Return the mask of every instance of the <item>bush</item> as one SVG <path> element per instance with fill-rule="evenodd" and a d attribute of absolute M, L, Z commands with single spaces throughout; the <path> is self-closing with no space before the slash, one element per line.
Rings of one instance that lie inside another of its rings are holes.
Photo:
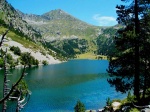
<path fill-rule="evenodd" d="M 134 96 L 130 94 L 132 93 L 128 92 L 127 99 L 128 102 L 130 103 L 134 102 L 135 96 Z"/>
<path fill-rule="evenodd" d="M 21 55 L 21 51 L 19 47 L 15 47 L 14 51 L 14 55 L 15 54 L 20 56 Z"/>
<path fill-rule="evenodd" d="M 86 109 L 85 108 L 84 104 L 82 102 L 78 101 L 77 102 L 77 103 L 75 107 L 74 108 L 75 112 L 85 112 Z"/>
<path fill-rule="evenodd" d="M 11 46 L 10 49 L 12 51 L 14 51 L 15 47 L 16 46 Z"/>
<path fill-rule="evenodd" d="M 18 97 L 21 93 L 21 98 L 25 97 L 29 90 L 27 84 L 25 80 L 21 80 L 15 89 L 17 90 L 15 91 L 14 91 L 12 95 L 14 97 Z M 21 92 L 20 93 L 20 91 L 21 91 Z"/>
<path fill-rule="evenodd" d="M 9 53 L 5 56 L 7 57 L 7 61 L 12 60 L 13 60 L 13 58 L 11 54 Z"/>
<path fill-rule="evenodd" d="M 24 53 L 22 53 L 21 56 L 21 62 L 24 66 L 25 64 L 28 65 L 30 68 L 31 66 L 32 65 L 37 65 L 38 67 L 39 61 L 32 56 L 31 57 L 30 53 L 26 52 Z"/>
<path fill-rule="evenodd" d="M 9 62 L 10 68 L 14 68 L 16 65 L 14 61 L 15 60 L 10 60 Z"/>
<path fill-rule="evenodd" d="M 111 101 L 109 97 L 106 99 L 106 104 L 107 106 L 111 106 L 112 101 Z"/>
<path fill-rule="evenodd" d="M 21 57 L 21 63 L 24 65 L 29 65 L 30 59 L 30 53 L 26 52 L 24 53 L 22 53 L 20 59 Z"/>
<path fill-rule="evenodd" d="M 11 54 L 9 52 L 6 56 L 7 58 L 7 62 L 10 66 L 10 68 L 16 67 L 14 66 L 16 65 L 14 60 Z"/>
<path fill-rule="evenodd" d="M 21 56 L 19 55 L 21 55 L 21 51 L 19 47 L 17 46 L 18 47 L 13 46 L 9 48 L 11 49 L 10 50 L 14 52 L 14 54 Z"/>
<path fill-rule="evenodd" d="M 42 63 L 44 65 L 48 65 L 48 62 L 45 60 L 43 60 Z"/>
<path fill-rule="evenodd" d="M 45 56 L 46 56 L 46 52 L 42 51 L 41 50 L 41 54 Z"/>
<path fill-rule="evenodd" d="M 1 57 L 0 59 L 0 66 L 1 68 L 4 67 L 4 61 Z"/>
<path fill-rule="evenodd" d="M 38 67 L 39 63 L 39 62 L 36 58 L 35 62 L 35 66 L 36 64 Z"/>

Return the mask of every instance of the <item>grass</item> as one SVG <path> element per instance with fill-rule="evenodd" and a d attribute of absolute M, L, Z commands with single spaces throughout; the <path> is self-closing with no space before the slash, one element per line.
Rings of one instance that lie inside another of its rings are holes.
<path fill-rule="evenodd" d="M 98 57 L 102 57 L 101 58 L 102 59 L 106 59 L 107 61 L 107 56 L 101 55 L 96 55 L 90 52 L 88 52 L 86 53 L 77 55 L 77 59 L 98 59 Z M 99 58 L 99 59 L 100 59 L 100 58 Z"/>
<path fill-rule="evenodd" d="M 9 31 L 7 35 L 7 37 L 11 38 L 12 40 L 17 42 L 23 45 L 24 47 L 29 48 L 35 51 L 40 50 L 42 51 L 43 49 L 38 45 L 33 42 L 26 39 L 24 38 L 26 37 L 22 37 L 18 35 L 11 31 Z M 0 34 L 3 34 L 7 29 L 1 26 L 0 27 Z"/>
<path fill-rule="evenodd" d="M 77 59 L 96 59 L 96 55 L 93 54 L 89 52 L 87 53 L 77 55 Z"/>
<path fill-rule="evenodd" d="M 128 112 L 140 112 L 137 108 L 133 108 Z"/>

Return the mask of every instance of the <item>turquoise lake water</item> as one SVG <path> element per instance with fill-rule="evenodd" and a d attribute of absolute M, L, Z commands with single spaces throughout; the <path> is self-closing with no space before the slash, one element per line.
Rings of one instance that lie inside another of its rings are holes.
<path fill-rule="evenodd" d="M 87 110 L 92 109 L 96 110 L 104 107 L 106 103 L 106 99 L 109 97 L 112 99 L 117 98 L 115 99 L 121 98 L 121 99 L 125 98 L 125 94 L 117 93 L 114 88 L 109 85 L 107 81 L 109 77 L 107 74 L 106 70 L 108 67 L 108 61 L 104 60 L 70 60 L 70 61 L 58 64 L 50 65 L 46 66 L 34 67 L 26 70 L 28 74 L 25 78 L 26 81 L 32 94 L 29 102 L 21 112 L 72 112 L 74 111 L 74 107 L 77 101 L 79 100 L 84 103 L 84 104 Z M 16 80 L 21 71 L 21 69 L 16 69 L 18 70 L 11 70 L 10 72 L 15 75 L 9 77 L 12 81 L 12 82 Z M 9 110 L 8 112 L 14 112 L 14 106 L 8 106 Z M 3 78 L 2 72 L 1 70 L 0 78 L 0 82 L 1 82 Z M 2 89 L 0 89 L 0 97 L 2 97 Z M 0 85 L 0 88 L 2 88 L 2 85 Z"/>

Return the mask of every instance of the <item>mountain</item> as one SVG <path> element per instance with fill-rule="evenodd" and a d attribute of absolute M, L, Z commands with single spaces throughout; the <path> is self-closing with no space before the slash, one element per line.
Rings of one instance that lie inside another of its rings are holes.
<path fill-rule="evenodd" d="M 46 44 L 51 44 L 51 47 L 50 48 L 54 50 L 58 49 L 62 51 L 62 54 L 64 54 L 64 56 L 74 57 L 77 54 L 81 54 L 87 52 L 92 52 L 96 50 L 96 46 L 93 42 L 93 40 L 97 38 L 101 32 L 101 28 L 97 26 L 91 25 L 76 18 L 71 15 L 60 9 L 56 9 L 41 15 L 29 14 L 25 14 L 19 11 L 18 12 L 23 19 L 25 21 L 29 24 L 37 31 L 41 33 L 43 40 L 44 40 L 49 43 Z M 53 47 L 52 46 L 55 46 L 55 48 Z"/>
<path fill-rule="evenodd" d="M 11 31 L 18 35 L 17 38 L 12 35 L 11 36 L 14 40 L 18 42 L 24 38 L 37 44 L 47 49 L 48 48 L 54 56 L 58 55 L 56 56 L 63 58 L 65 57 L 70 58 L 74 58 L 78 55 L 86 53 L 90 53 L 95 55 L 100 54 L 109 55 L 110 50 L 109 50 L 113 44 L 113 38 L 112 38 L 115 34 L 117 26 L 111 27 L 100 27 L 89 24 L 76 18 L 71 15 L 60 9 L 53 10 L 49 12 L 45 13 L 41 15 L 29 14 L 25 14 L 15 9 L 5 0 L 1 0 L 0 5 L 1 9 L 0 10 L 0 24 L 4 24 L 5 28 L 11 27 Z"/>
<path fill-rule="evenodd" d="M 37 41 L 38 38 L 41 38 L 41 36 L 39 32 L 38 32 L 34 29 L 25 21 L 24 21 L 17 11 L 9 4 L 8 3 L 6 0 L 0 0 L 0 20 L 5 22 L 3 23 L 6 24 L 7 28 L 8 26 L 16 31 L 16 32 L 21 33 L 27 37 L 34 41 Z M 1 24 L 3 24 L 2 22 Z"/>
<path fill-rule="evenodd" d="M 20 12 L 19 13 L 23 19 L 35 29 L 40 32 L 41 32 L 43 38 L 49 41 L 57 40 L 58 39 L 81 38 L 96 38 L 98 35 L 100 31 L 100 29 L 99 27 L 88 24 L 74 17 L 60 9 L 56 9 L 58 10 L 53 10 L 42 15 L 26 14 L 24 14 Z"/>

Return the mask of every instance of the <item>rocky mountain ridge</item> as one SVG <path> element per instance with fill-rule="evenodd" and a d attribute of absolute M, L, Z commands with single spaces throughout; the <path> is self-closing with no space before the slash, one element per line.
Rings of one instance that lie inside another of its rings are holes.
<path fill-rule="evenodd" d="M 41 32 L 43 38 L 50 41 L 52 40 L 56 40 L 62 38 L 60 39 L 64 38 L 66 39 L 73 38 L 95 38 L 99 35 L 100 31 L 100 27 L 94 26 L 80 20 L 72 16 L 64 11 L 60 9 L 56 9 L 41 15 L 29 14 L 25 14 L 19 11 L 20 16 L 29 24 L 35 29 L 40 32 Z"/>

